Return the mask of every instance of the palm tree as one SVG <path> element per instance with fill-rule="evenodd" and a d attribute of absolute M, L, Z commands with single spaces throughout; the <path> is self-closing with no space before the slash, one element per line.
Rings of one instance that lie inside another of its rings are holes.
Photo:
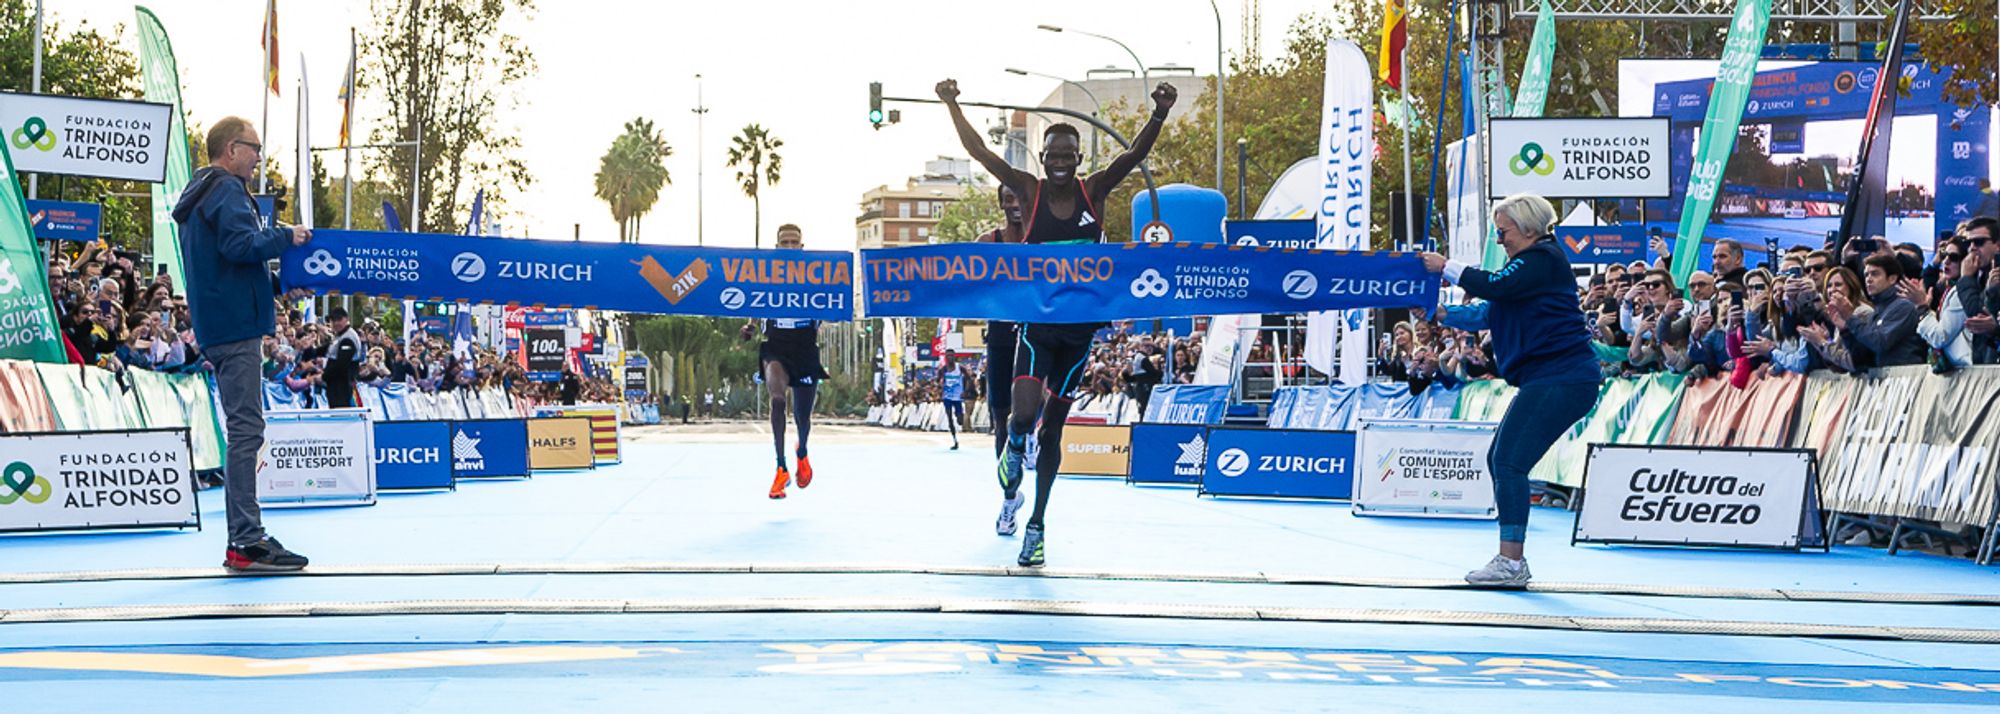
<path fill-rule="evenodd" d="M 650 119 L 637 118 L 625 124 L 623 133 L 617 137 L 600 162 L 600 168 L 595 177 L 595 196 L 606 202 L 619 226 L 620 242 L 638 242 L 639 220 L 657 203 L 662 186 L 671 183 L 670 174 L 664 166 L 664 159 L 672 155 L 672 149 Z"/>
<path fill-rule="evenodd" d="M 773 136 L 761 126 L 753 123 L 743 128 L 742 133 L 732 138 L 732 145 L 728 153 L 728 166 L 739 167 L 736 176 L 744 193 L 752 198 L 756 213 L 753 225 L 753 246 L 761 248 L 761 185 L 776 185 L 780 180 L 782 158 L 776 151 L 783 146 L 782 140 Z"/>

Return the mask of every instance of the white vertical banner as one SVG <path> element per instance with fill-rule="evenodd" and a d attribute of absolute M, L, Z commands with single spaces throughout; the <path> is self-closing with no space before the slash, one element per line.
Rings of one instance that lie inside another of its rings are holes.
<path fill-rule="evenodd" d="M 313 178 L 309 123 L 309 89 L 306 77 L 305 56 L 300 54 L 297 132 L 296 141 L 298 158 L 297 175 L 292 190 L 296 214 L 296 224 L 310 228 L 314 227 L 313 184 Z"/>
<path fill-rule="evenodd" d="M 1202 343 L 1201 357 L 1193 379 L 1193 384 L 1204 385 L 1225 385 L 1233 382 L 1236 353 L 1241 343 L 1241 333 L 1248 321 L 1261 318 L 1255 314 L 1250 316 L 1231 314 L 1212 317 Z"/>
<path fill-rule="evenodd" d="M 1469 264 L 1478 264 L 1483 258 L 1485 236 L 1481 232 L 1481 212 L 1485 210 L 1483 179 L 1478 163 L 1481 152 L 1479 135 L 1473 134 L 1448 145 L 1446 149 L 1447 166 L 1449 228 L 1447 257 Z"/>
<path fill-rule="evenodd" d="M 1322 180 L 1316 219 L 1318 249 L 1367 251 L 1370 244 L 1372 180 L 1371 173 L 1374 153 L 1373 120 L 1373 76 L 1364 52 L 1351 41 L 1335 39 L 1328 42 L 1319 156 Z M 1309 315 L 1305 349 L 1305 361 L 1317 371 L 1335 375 L 1345 384 L 1360 384 L 1367 380 L 1366 367 L 1368 348 L 1366 310 L 1351 310 L 1342 312 L 1316 312 Z"/>

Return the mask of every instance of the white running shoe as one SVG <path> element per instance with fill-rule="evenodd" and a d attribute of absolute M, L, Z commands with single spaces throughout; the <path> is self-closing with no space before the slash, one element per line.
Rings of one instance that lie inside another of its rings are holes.
<path fill-rule="evenodd" d="M 1482 568 L 1468 573 L 1464 579 L 1471 585 L 1490 587 L 1525 587 L 1531 579 L 1531 574 L 1525 559 L 1519 560 L 1510 559 L 1502 555 L 1496 555 Z"/>
<path fill-rule="evenodd" d="M 1025 502 L 1025 494 L 1017 492 L 1012 498 L 1004 499 L 1002 509 L 996 523 L 996 533 L 1001 536 L 1014 536 L 1017 531 L 1017 513 Z"/>

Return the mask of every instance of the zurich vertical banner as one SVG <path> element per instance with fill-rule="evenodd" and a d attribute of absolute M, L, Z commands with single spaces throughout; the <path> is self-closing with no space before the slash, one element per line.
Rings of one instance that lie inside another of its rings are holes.
<path fill-rule="evenodd" d="M 605 309 L 649 313 L 842 321 L 852 319 L 852 255 L 840 252 L 679 247 L 507 239 L 439 234 L 412 234 L 320 229 L 309 244 L 289 250 L 283 257 L 281 281 L 285 288 L 414 299 Z"/>
<path fill-rule="evenodd" d="M 862 251 L 866 317 L 955 317 L 1039 323 L 1075 323 L 1239 313 L 1290 313 L 1370 307 L 1435 305 L 1438 281 L 1414 254 L 1351 253 L 1240 248 L 1205 244 L 1044 245 L 960 243 Z"/>
<path fill-rule="evenodd" d="M 1755 75 L 1769 21 L 1771 0 L 1739 0 L 1727 38 L 1701 130 L 1680 219 L 1674 255 L 1698 256 L 1702 238 L 1723 181 L 1723 175 L 1733 149 Z M 1684 260 L 1673 264 L 1672 269 L 1675 285 L 1686 285 L 1699 260 Z"/>
<path fill-rule="evenodd" d="M 1372 73 L 1364 52 L 1351 41 L 1336 39 L 1328 42 L 1319 153 L 1324 178 L 1316 221 L 1319 249 L 1364 250 L 1370 245 L 1372 164 L 1374 154 Z M 1345 383 L 1365 382 L 1367 342 L 1365 311 L 1351 310 L 1342 316 L 1320 311 L 1309 316 L 1305 355 L 1306 362 L 1319 372 L 1337 375 Z M 1340 365 L 1335 367 L 1337 341 Z"/>

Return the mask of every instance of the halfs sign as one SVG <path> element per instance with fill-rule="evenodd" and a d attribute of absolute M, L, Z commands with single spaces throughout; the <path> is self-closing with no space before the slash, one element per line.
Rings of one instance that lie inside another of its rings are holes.
<path fill-rule="evenodd" d="M 1370 419 L 1364 422 L 1359 434 L 1359 467 L 1354 474 L 1353 512 L 1359 515 L 1384 515 L 1469 518 L 1490 518 L 1497 515 L 1487 458 L 1496 427 L 1493 423 L 1437 420 Z"/>
<path fill-rule="evenodd" d="M 171 124 L 171 105 L 163 104 L 0 92 L 0 127 L 17 171 L 59 174 L 157 183 L 165 181 L 167 140 Z"/>
<path fill-rule="evenodd" d="M 259 502 L 268 505 L 329 505 L 333 503 L 374 503 L 376 490 L 372 428 L 365 409 L 320 409 L 266 412 L 265 447 L 260 451 L 257 473 Z"/>
<path fill-rule="evenodd" d="M 1131 432 L 1129 426 L 1070 424 L 1065 427 L 1062 437 L 1060 473 L 1069 474 L 1109 476 L 1126 476 L 1130 465 Z"/>
<path fill-rule="evenodd" d="M 1520 119 L 1494 118 L 1491 123 L 1492 149 L 1488 186 L 1493 197 L 1525 193 L 1551 198 L 1668 198 L 1671 194 L 1668 118 Z"/>
<path fill-rule="evenodd" d="M 533 470 L 560 470 L 593 469 L 596 464 L 592 442 L 592 424 L 589 418 L 580 416 L 535 417 L 526 421 L 530 464 Z"/>
<path fill-rule="evenodd" d="M 1747 546 L 1798 548 L 1810 524 L 1808 493 L 1815 487 L 1816 469 L 1813 453 L 1807 450 L 1591 445 L 1587 461 L 1585 491 L 1573 537 L 1580 542 Z"/>
<path fill-rule="evenodd" d="M 0 532 L 147 527 L 199 527 L 188 429 L 179 428 L 137 431 L 52 433 L 0 436 Z"/>

